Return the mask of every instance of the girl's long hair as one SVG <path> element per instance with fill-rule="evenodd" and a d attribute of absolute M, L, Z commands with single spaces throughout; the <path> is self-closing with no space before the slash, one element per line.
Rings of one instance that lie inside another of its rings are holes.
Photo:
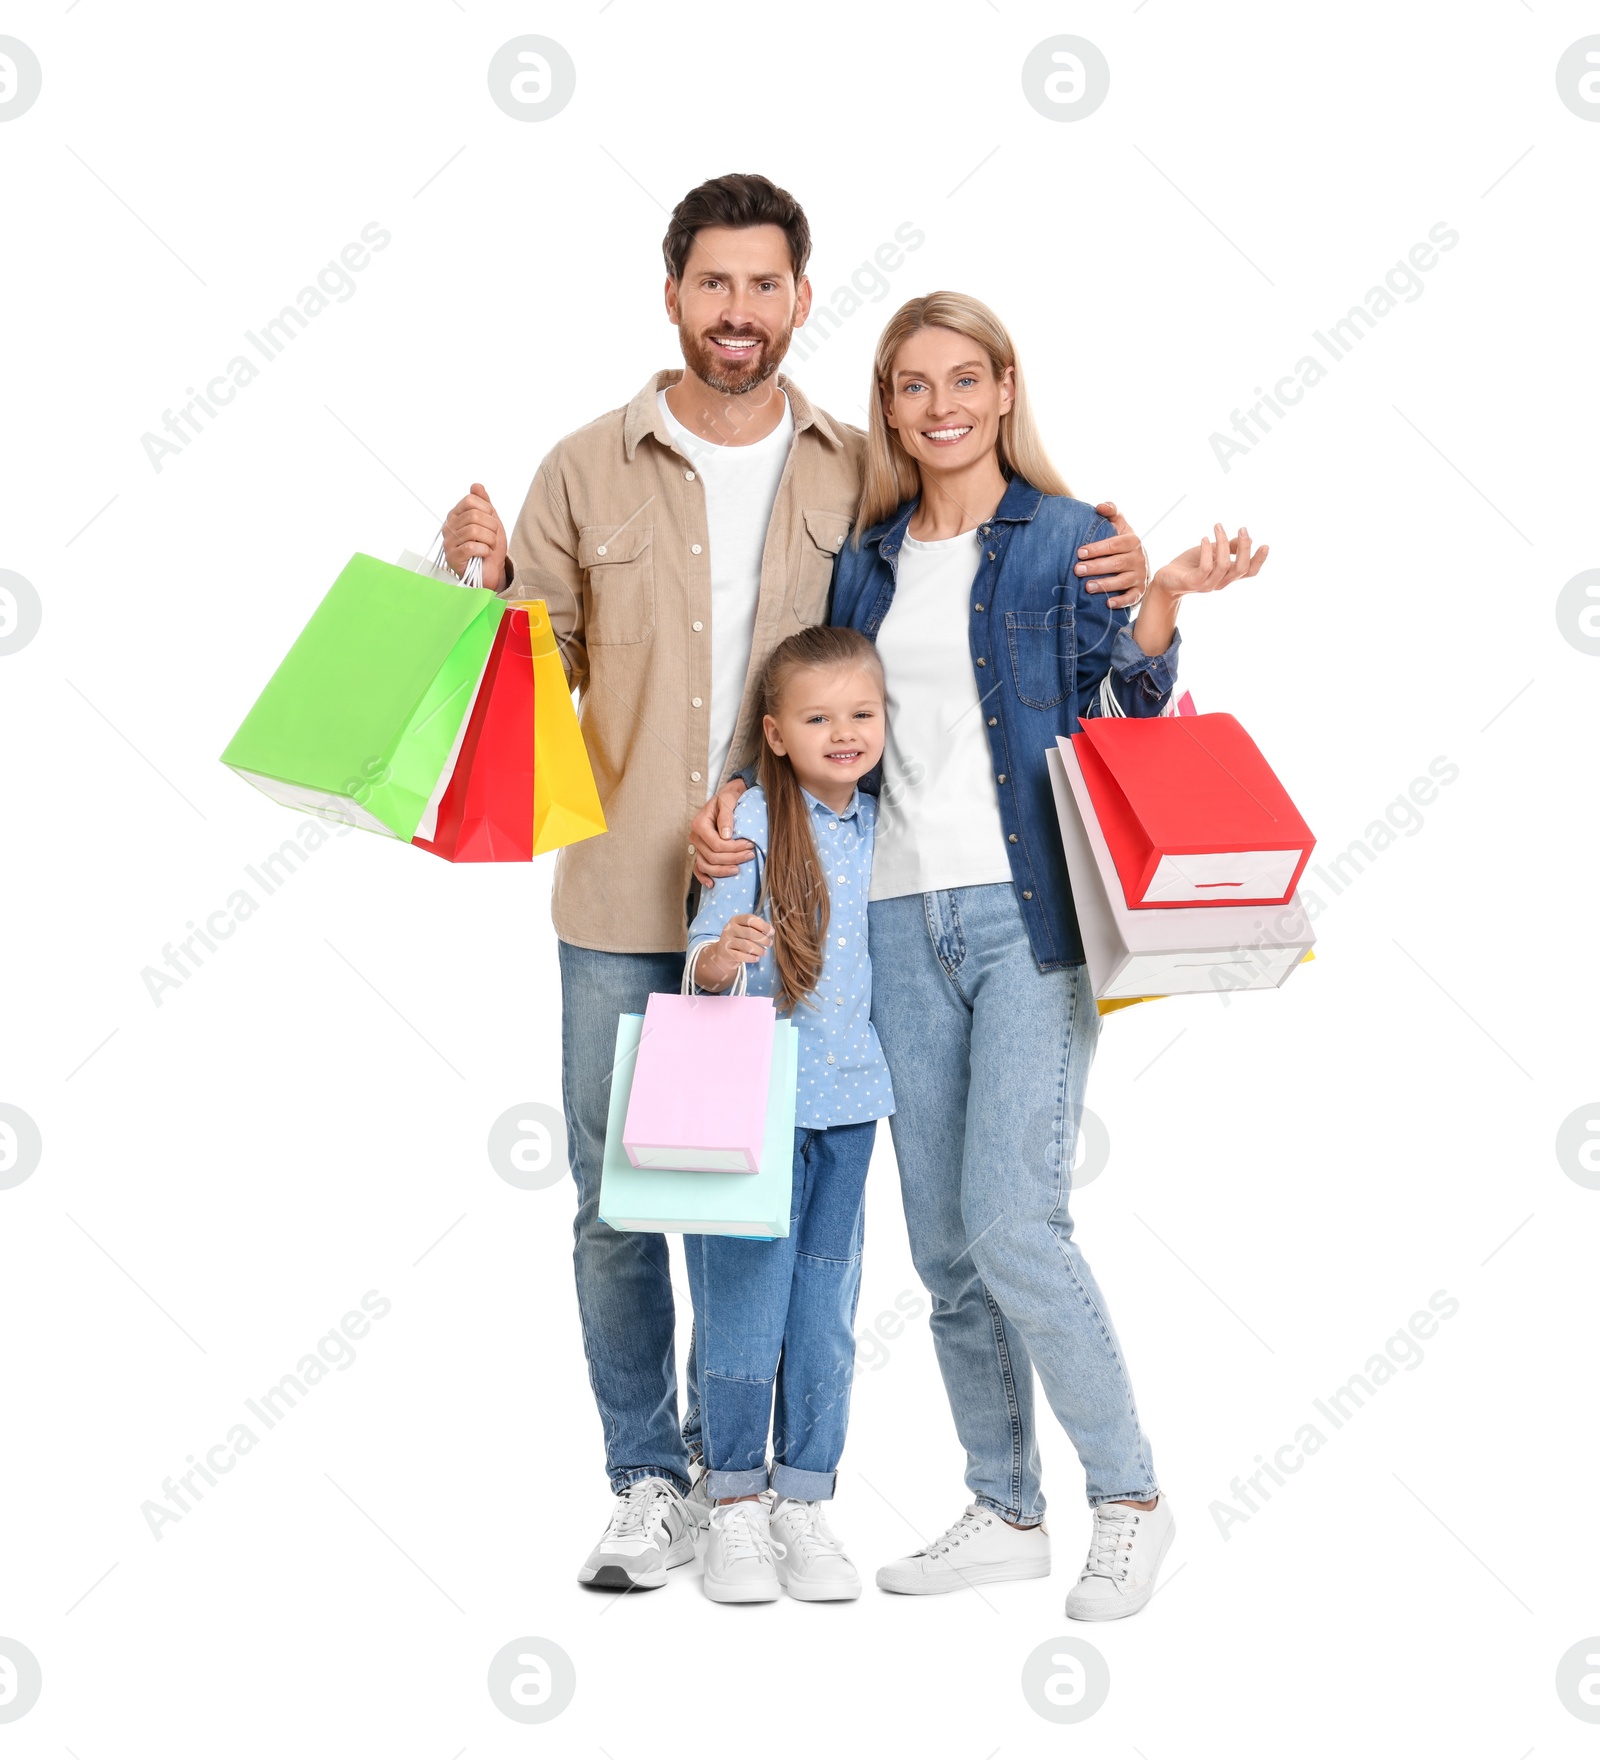
<path fill-rule="evenodd" d="M 777 1000 L 780 1009 L 791 1009 L 814 992 L 821 978 L 830 910 L 829 893 L 801 785 L 787 756 L 775 752 L 763 737 L 759 760 L 759 780 L 765 794 L 768 819 L 768 847 L 762 886 L 756 908 L 767 913 L 774 929 L 774 954 L 779 986 Z M 874 645 L 860 632 L 843 627 L 813 626 L 787 638 L 774 649 L 763 668 L 759 690 L 761 714 L 776 716 L 793 675 L 802 670 L 868 666 L 882 679 L 882 665 Z"/>
<path fill-rule="evenodd" d="M 1070 490 L 1049 459 L 1034 420 L 1012 337 L 995 313 L 976 298 L 951 291 L 938 291 L 907 301 L 889 320 L 876 346 L 869 409 L 868 443 L 853 543 L 858 547 L 863 533 L 920 493 L 920 471 L 885 418 L 884 406 L 897 353 L 906 340 L 922 328 L 947 328 L 973 341 L 985 352 L 997 377 L 1010 367 L 1015 378 L 1012 409 L 1000 417 L 997 447 L 999 463 L 1007 479 L 1018 476 L 1048 495 L 1069 496 Z"/>

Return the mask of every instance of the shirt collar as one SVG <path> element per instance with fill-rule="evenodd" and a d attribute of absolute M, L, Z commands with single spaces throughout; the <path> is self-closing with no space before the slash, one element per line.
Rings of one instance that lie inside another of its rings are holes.
<path fill-rule="evenodd" d="M 818 799 L 802 786 L 801 792 L 813 812 L 819 813 L 830 819 L 839 819 L 856 818 L 859 826 L 859 814 L 860 794 L 859 789 L 853 791 L 852 796 L 846 808 L 837 812 Z"/>
<path fill-rule="evenodd" d="M 649 433 L 670 450 L 675 449 L 657 401 L 657 393 L 678 383 L 684 377 L 684 368 L 662 370 L 654 374 L 627 407 L 624 421 L 623 440 L 625 456 L 631 462 L 641 440 Z M 796 434 L 812 427 L 824 441 L 837 448 L 843 445 L 842 437 L 827 415 L 811 403 L 793 381 L 780 373 L 777 377 L 777 384 L 787 396 Z"/>
<path fill-rule="evenodd" d="M 1009 481 L 990 523 L 1028 523 L 1035 517 L 1045 495 L 1021 477 L 1014 475 Z M 886 560 L 896 553 L 905 539 L 907 528 L 920 502 L 919 495 L 904 503 L 894 515 L 869 529 L 862 537 L 863 545 L 875 545 Z"/>

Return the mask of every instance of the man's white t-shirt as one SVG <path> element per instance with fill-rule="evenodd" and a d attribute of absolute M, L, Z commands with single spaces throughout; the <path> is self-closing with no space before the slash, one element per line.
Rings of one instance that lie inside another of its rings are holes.
<path fill-rule="evenodd" d="M 709 541 L 712 611 L 710 746 L 706 777 L 708 798 L 715 790 L 735 734 L 750 661 L 763 553 L 771 514 L 794 435 L 793 414 L 785 395 L 783 416 L 771 434 L 747 446 L 719 445 L 693 433 L 672 416 L 665 389 L 658 392 L 658 404 L 677 450 L 693 464 L 704 489 Z"/>
<path fill-rule="evenodd" d="M 1012 881 L 989 742 L 966 633 L 971 621 L 971 596 L 982 553 L 976 529 L 953 538 L 933 541 L 902 540 L 894 599 L 876 637 L 887 685 L 887 729 L 870 899 Z"/>

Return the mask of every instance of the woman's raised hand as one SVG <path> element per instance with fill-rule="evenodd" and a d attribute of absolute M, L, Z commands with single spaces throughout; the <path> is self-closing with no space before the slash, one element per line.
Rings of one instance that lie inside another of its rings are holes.
<path fill-rule="evenodd" d="M 1195 593 L 1216 591 L 1237 580 L 1256 576 L 1265 563 L 1270 549 L 1266 544 L 1253 550 L 1247 529 L 1241 527 L 1236 537 L 1230 540 L 1219 523 L 1210 537 L 1174 558 L 1157 571 L 1151 582 L 1151 591 L 1160 590 L 1175 598 Z"/>

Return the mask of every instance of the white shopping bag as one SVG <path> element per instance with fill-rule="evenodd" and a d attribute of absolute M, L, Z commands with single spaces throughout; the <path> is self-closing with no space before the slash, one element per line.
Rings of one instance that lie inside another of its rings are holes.
<path fill-rule="evenodd" d="M 1079 925 L 1095 998 L 1124 999 L 1279 987 L 1307 955 L 1316 940 L 1297 893 L 1285 904 L 1177 907 L 1154 910 L 1129 908 L 1070 739 L 1062 737 L 1046 754 Z"/>

